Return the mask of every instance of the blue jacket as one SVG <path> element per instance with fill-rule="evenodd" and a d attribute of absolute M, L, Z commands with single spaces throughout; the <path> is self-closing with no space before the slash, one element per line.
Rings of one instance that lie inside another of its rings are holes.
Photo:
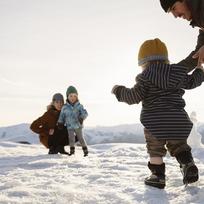
<path fill-rule="evenodd" d="M 67 129 L 76 129 L 81 128 L 84 126 L 80 123 L 79 119 L 80 119 L 84 120 L 88 115 L 87 111 L 84 109 L 83 105 L 82 105 L 78 102 L 76 102 L 76 103 L 72 105 L 68 103 L 65 104 L 62 108 L 58 121 L 58 123 L 65 124 L 67 127 Z"/>

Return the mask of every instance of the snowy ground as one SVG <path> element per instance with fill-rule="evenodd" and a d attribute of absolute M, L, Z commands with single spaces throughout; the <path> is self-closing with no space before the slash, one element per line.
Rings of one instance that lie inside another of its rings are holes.
<path fill-rule="evenodd" d="M 40 145 L 29 145 L 17 144 L 9 142 L 0 142 L 0 204 L 26 203 L 43 204 L 51 203 L 56 204 L 135 204 L 139 203 L 158 204 L 163 204 L 170 203 L 174 204 L 181 203 L 204 203 L 204 149 L 194 150 L 195 159 L 200 171 L 200 181 L 196 185 L 185 188 L 182 184 L 182 178 L 177 164 L 175 160 L 169 157 L 166 158 L 167 174 L 168 177 L 166 190 L 160 190 L 145 186 L 143 183 L 144 178 L 150 173 L 146 167 L 147 157 L 144 145 L 132 144 L 105 144 L 90 146 L 90 156 L 86 158 L 82 157 L 81 149 L 77 146 L 76 156 L 70 157 L 63 155 L 47 155 L 47 151 Z"/>

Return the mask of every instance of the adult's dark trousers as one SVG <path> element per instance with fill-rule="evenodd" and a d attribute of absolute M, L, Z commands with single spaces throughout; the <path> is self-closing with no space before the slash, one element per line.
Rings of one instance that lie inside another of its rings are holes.
<path fill-rule="evenodd" d="M 54 131 L 54 134 L 53 135 L 49 135 L 48 139 L 48 143 L 49 147 L 65 146 L 69 145 L 69 140 L 67 128 L 65 127 L 62 129 L 58 129 L 58 127 L 56 127 Z"/>

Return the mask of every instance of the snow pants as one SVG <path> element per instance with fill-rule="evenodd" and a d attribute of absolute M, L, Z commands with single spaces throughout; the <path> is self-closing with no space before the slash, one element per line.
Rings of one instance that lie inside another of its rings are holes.
<path fill-rule="evenodd" d="M 166 155 L 167 151 L 168 150 L 171 156 L 175 156 L 181 152 L 187 151 L 191 151 L 191 147 L 187 144 L 187 140 L 160 140 L 155 137 L 145 128 L 144 129 L 144 133 L 146 142 L 147 152 L 149 153 L 150 157 L 162 157 Z"/>
<path fill-rule="evenodd" d="M 77 137 L 77 138 L 80 143 L 82 147 L 87 147 L 86 141 L 85 140 L 83 136 L 82 129 L 83 128 L 78 128 L 80 129 L 68 129 L 69 139 L 69 143 L 70 147 L 74 147 L 75 145 L 75 133 Z"/>

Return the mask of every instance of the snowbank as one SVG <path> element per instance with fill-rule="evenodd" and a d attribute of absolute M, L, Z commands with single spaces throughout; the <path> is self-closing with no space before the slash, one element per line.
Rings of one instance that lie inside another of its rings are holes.
<path fill-rule="evenodd" d="M 85 128 L 84 132 L 86 140 L 89 145 L 105 143 L 138 143 L 142 144 L 145 143 L 143 131 L 143 126 L 140 124 L 132 124 L 130 125 L 122 125 L 110 127 L 103 127 Z M 24 141 L 33 144 L 39 144 L 39 142 L 38 135 L 32 132 L 29 128 L 30 124 L 22 124 L 18 125 L 0 128 L 0 141 L 11 141 L 15 142 Z M 191 138 L 192 144 L 193 146 L 193 142 L 196 143 L 201 143 L 201 140 L 204 144 L 204 124 L 202 123 L 196 123 L 192 131 Z M 196 147 L 201 147 L 198 145 L 196 145 Z"/>
<path fill-rule="evenodd" d="M 135 124 L 131 125 L 122 125 L 110 127 L 103 127 L 85 128 L 84 133 L 86 140 L 89 145 L 95 144 L 108 143 L 119 143 L 123 142 L 128 143 L 144 143 L 143 128 L 141 124 Z M 38 135 L 34 133 L 29 129 L 30 125 L 28 124 L 21 124 L 19 125 L 4 127 L 0 128 L 0 141 L 11 141 L 15 142 L 24 141 L 33 144 L 39 144 L 39 142 Z"/>

